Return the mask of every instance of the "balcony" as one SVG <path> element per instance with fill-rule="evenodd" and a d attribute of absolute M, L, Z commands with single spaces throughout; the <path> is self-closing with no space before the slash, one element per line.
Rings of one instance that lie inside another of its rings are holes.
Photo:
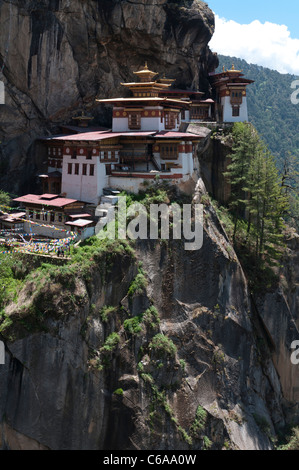
<path fill-rule="evenodd" d="M 145 162 L 149 161 L 151 157 L 150 156 L 147 152 L 142 151 L 138 151 L 131 149 L 133 150 L 124 150 L 120 152 L 119 153 L 120 161 L 124 163 L 126 162 L 130 162 L 134 161 L 139 162 Z"/>

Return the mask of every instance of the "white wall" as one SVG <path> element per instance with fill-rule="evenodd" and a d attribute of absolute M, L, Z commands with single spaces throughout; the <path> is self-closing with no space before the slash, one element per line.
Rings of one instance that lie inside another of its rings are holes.
<path fill-rule="evenodd" d="M 194 169 L 193 160 L 193 156 L 192 152 L 190 153 L 179 154 L 180 156 L 180 162 L 182 166 L 182 169 L 177 169 L 176 172 L 179 172 L 183 174 L 184 175 L 188 175 L 186 174 L 192 175 Z"/>
<path fill-rule="evenodd" d="M 161 117 L 141 117 L 141 127 L 140 131 L 161 131 L 165 130 L 165 122 L 164 118 L 161 123 Z M 112 130 L 114 132 L 134 132 L 134 130 L 130 129 L 128 125 L 128 117 L 113 117 Z M 144 109 L 150 113 L 151 111 L 156 110 L 163 111 L 163 107 L 145 107 Z M 176 120 L 176 126 L 171 130 L 178 130 L 180 125 L 180 120 L 178 125 Z M 114 111 L 122 110 L 119 108 L 114 108 Z M 187 117 L 189 120 L 189 112 Z M 180 113 L 178 117 L 180 118 Z"/>
<path fill-rule="evenodd" d="M 248 98 L 243 96 L 242 103 L 240 107 L 240 115 L 236 117 L 232 117 L 232 107 L 230 99 L 230 96 L 226 96 L 222 98 L 221 102 L 223 106 L 223 122 L 241 122 L 248 121 L 247 99 Z"/>
<path fill-rule="evenodd" d="M 65 231 L 55 230 L 54 228 L 48 227 L 44 227 L 40 225 L 31 224 L 28 222 L 24 222 L 24 231 L 27 233 L 33 233 L 35 234 L 44 236 L 55 239 L 60 239 L 67 238 L 71 235 Z M 40 224 L 44 223 L 49 225 L 53 225 L 51 223 L 43 222 L 41 220 Z M 66 231 L 67 230 L 73 230 L 70 228 L 66 228 L 69 226 L 65 226 Z"/>
<path fill-rule="evenodd" d="M 115 177 L 111 176 L 109 180 L 109 187 L 116 189 L 123 190 L 134 193 L 138 193 L 145 179 L 141 177 L 141 178 L 119 177 Z M 155 181 L 149 179 L 145 180 L 151 184 Z"/>
<path fill-rule="evenodd" d="M 62 193 L 66 193 L 67 198 L 75 199 L 91 203 L 98 203 L 98 197 L 102 194 L 102 190 L 107 184 L 108 179 L 105 173 L 105 165 L 100 163 L 98 156 L 93 156 L 92 159 L 88 159 L 84 156 L 77 155 L 77 159 L 73 159 L 68 155 L 64 155 L 63 160 L 62 185 Z M 94 176 L 89 176 L 90 164 L 94 164 Z M 86 176 L 82 174 L 83 164 L 87 164 L 87 174 Z M 79 175 L 75 175 L 75 164 L 79 164 Z M 68 174 L 68 164 L 72 163 L 72 174 Z"/>

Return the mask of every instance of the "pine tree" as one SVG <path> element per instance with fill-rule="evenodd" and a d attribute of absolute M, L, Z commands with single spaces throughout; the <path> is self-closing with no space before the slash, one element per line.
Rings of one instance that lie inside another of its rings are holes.
<path fill-rule="evenodd" d="M 282 190 L 279 174 L 275 164 L 274 158 L 266 147 L 261 146 L 251 161 L 248 174 L 248 183 L 245 189 L 250 193 L 247 205 L 252 222 L 255 241 L 255 257 L 257 263 L 261 263 L 265 259 L 269 262 L 278 257 L 278 249 L 281 244 L 282 234 L 284 225 L 282 218 L 287 206 L 287 198 Z"/>
<path fill-rule="evenodd" d="M 1 190 L 0 191 L 0 210 L 5 211 L 7 211 L 7 209 L 10 204 L 10 198 L 9 194 Z"/>
<path fill-rule="evenodd" d="M 254 128 L 250 124 L 240 122 L 234 124 L 233 131 L 233 139 L 234 143 L 232 148 L 231 163 L 228 167 L 228 171 L 224 175 L 229 179 L 231 186 L 231 197 L 229 205 L 234 217 L 234 223 L 233 242 L 235 243 L 236 236 L 238 229 L 238 225 L 239 219 L 245 215 L 246 203 L 244 189 L 248 178 L 248 174 L 251 161 L 258 149 L 260 144 L 258 135 Z"/>

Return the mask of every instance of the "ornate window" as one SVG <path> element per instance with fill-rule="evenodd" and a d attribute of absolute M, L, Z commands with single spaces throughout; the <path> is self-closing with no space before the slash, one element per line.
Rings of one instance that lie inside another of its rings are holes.
<path fill-rule="evenodd" d="M 233 106 L 232 111 L 232 115 L 233 117 L 237 117 L 240 116 L 240 107 L 238 106 Z"/>
<path fill-rule="evenodd" d="M 242 103 L 242 92 L 240 91 L 232 91 L 231 94 L 231 104 L 234 105 L 241 105 Z"/>
<path fill-rule="evenodd" d="M 171 112 L 166 112 L 165 115 L 165 129 L 171 129 L 175 128 L 176 122 L 176 114 Z"/>
<path fill-rule="evenodd" d="M 209 111 L 208 107 L 204 106 L 193 106 L 191 109 L 191 118 L 194 119 L 201 119 L 208 118 L 209 116 Z"/>
<path fill-rule="evenodd" d="M 177 159 L 178 157 L 178 146 L 175 144 L 166 144 L 160 146 L 160 154 L 162 159 Z"/>
<path fill-rule="evenodd" d="M 141 114 L 136 112 L 134 113 L 129 113 L 128 122 L 129 128 L 132 129 L 140 129 L 141 127 Z"/>

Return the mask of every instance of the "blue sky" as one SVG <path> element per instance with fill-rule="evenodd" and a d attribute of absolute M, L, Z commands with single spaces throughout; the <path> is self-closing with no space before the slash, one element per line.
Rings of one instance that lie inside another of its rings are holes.
<path fill-rule="evenodd" d="M 225 55 L 233 55 L 244 59 L 250 62 L 277 70 L 283 73 L 291 73 L 299 76 L 299 0 L 287 0 L 283 2 L 276 0 L 251 0 L 243 3 L 237 0 L 207 0 L 208 5 L 214 12 L 216 16 L 216 30 L 210 45 L 212 50 Z"/>

